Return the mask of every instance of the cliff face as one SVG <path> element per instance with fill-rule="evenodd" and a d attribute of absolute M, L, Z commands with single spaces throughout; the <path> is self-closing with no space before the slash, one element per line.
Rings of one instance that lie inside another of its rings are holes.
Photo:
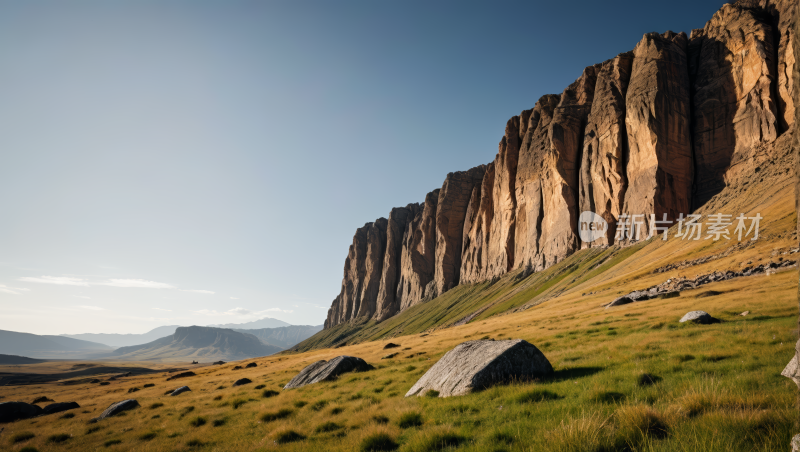
<path fill-rule="evenodd" d="M 689 38 L 683 33 L 647 33 L 632 51 L 586 69 L 562 94 L 541 96 L 533 108 L 509 119 L 493 163 L 447 175 L 442 188 L 430 192 L 422 205 L 411 204 L 357 230 L 347 257 L 341 289 L 329 310 L 326 328 L 354 319 L 384 320 L 411 306 L 431 299 L 460 284 L 480 282 L 529 265 L 535 272 L 545 269 L 582 248 L 615 245 L 617 226 L 623 214 L 636 215 L 641 227 L 639 237 L 625 237 L 623 244 L 647 239 L 651 215 L 673 220 L 702 206 L 728 185 L 740 183 L 756 171 L 761 160 L 769 158 L 778 137 L 792 130 L 796 122 L 798 81 L 795 76 L 797 65 L 796 0 L 743 0 L 723 6 L 702 29 L 694 30 Z M 604 237 L 590 243 L 581 242 L 578 219 L 582 211 L 594 211 L 610 224 Z"/>

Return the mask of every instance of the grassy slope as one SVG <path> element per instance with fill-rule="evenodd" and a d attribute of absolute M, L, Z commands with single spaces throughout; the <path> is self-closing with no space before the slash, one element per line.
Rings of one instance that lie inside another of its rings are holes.
<path fill-rule="evenodd" d="M 59 415 L 7 424 L 0 440 L 0 448 L 16 451 L 27 445 L 43 450 L 139 450 L 143 451 L 220 450 L 356 451 L 370 437 L 383 432 L 404 451 L 436 451 L 443 442 L 463 451 L 784 451 L 796 429 L 795 384 L 778 374 L 794 353 L 797 312 L 797 269 L 715 283 L 682 293 L 679 298 L 653 300 L 607 309 L 600 306 L 621 293 L 654 285 L 676 275 L 689 276 L 797 256 L 780 254 L 796 245 L 793 194 L 787 178 L 771 175 L 730 196 L 720 196 L 707 207 L 713 213 L 762 213 L 761 239 L 750 246 L 703 265 L 656 274 L 653 270 L 666 264 L 716 254 L 731 247 L 731 242 L 654 241 L 631 248 L 583 251 L 548 270 L 516 283 L 512 274 L 491 286 L 486 283 L 459 287 L 438 298 L 380 324 L 346 325 L 318 334 L 303 344 L 307 352 L 258 358 L 259 368 L 233 371 L 234 363 L 197 370 L 198 376 L 166 383 L 166 375 L 128 377 L 102 387 L 96 385 L 0 387 L 0 400 L 30 400 L 41 395 L 82 404 L 74 418 L 61 419 Z M 495 339 L 522 338 L 540 347 L 556 369 L 556 376 L 539 382 L 501 386 L 467 396 L 447 398 L 403 398 L 405 393 L 442 355 L 462 341 L 488 336 Z M 306 364 L 344 354 L 360 356 L 378 369 L 290 391 L 280 388 Z M 112 403 L 134 396 L 143 407 L 96 424 L 96 432 L 86 422 Z M 676 322 L 685 312 L 703 308 L 725 322 L 713 326 L 683 325 Z M 397 358 L 382 360 L 388 340 L 401 344 Z M 162 396 L 165 390 L 187 384 L 193 391 L 174 398 Z M 645 371 L 658 377 L 654 385 L 639 386 L 636 379 Z M 275 443 L 291 430 L 305 438 L 285 445 Z M 420 426 L 400 425 L 410 412 L 420 414 Z M 253 380 L 253 384 L 233 389 L 230 383 L 243 376 Z M 463 326 L 446 327 L 475 312 L 477 318 Z M 61 443 L 47 442 L 55 434 L 72 435 Z M 15 435 L 30 431 L 34 437 L 15 443 Z M 351 344 L 338 349 L 318 347 L 344 342 Z M 279 394 L 263 398 L 263 390 L 275 390 Z M 144 388 L 128 395 L 130 387 Z"/>

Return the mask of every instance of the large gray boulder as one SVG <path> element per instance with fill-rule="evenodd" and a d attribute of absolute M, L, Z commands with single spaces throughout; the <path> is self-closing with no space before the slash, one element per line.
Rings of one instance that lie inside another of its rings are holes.
<path fill-rule="evenodd" d="M 191 391 L 189 387 L 187 386 L 183 386 L 176 389 L 168 395 L 171 396 L 176 396 L 182 393 L 189 391 Z"/>
<path fill-rule="evenodd" d="M 41 407 L 23 402 L 5 402 L 0 404 L 0 423 L 12 422 L 21 419 L 27 419 L 42 414 L 43 410 Z"/>
<path fill-rule="evenodd" d="M 52 414 L 73 409 L 80 408 L 79 404 L 75 402 L 63 402 L 59 403 L 55 403 L 47 405 L 43 410 L 44 415 Z"/>
<path fill-rule="evenodd" d="M 339 356 L 328 361 L 322 360 L 311 364 L 305 368 L 288 383 L 283 389 L 291 389 L 301 387 L 310 384 L 331 380 L 341 374 L 354 371 L 366 371 L 374 368 L 361 358 L 349 356 Z"/>
<path fill-rule="evenodd" d="M 96 418 L 91 419 L 90 422 L 96 422 L 100 420 L 104 419 L 108 417 L 114 416 L 124 411 L 136 408 L 140 406 L 136 400 L 132 399 L 128 399 L 120 402 L 115 403 L 109 406 L 101 415 Z"/>
<path fill-rule="evenodd" d="M 499 341 L 483 340 L 470 341 L 460 344 L 443 356 L 432 368 L 427 371 L 407 393 L 406 397 L 415 395 L 422 396 L 430 390 L 438 391 L 440 397 L 464 395 L 474 390 L 484 389 L 493 385 L 513 381 L 528 380 L 553 374 L 553 369 L 550 363 L 538 348 L 524 340 L 516 339 Z"/>
<path fill-rule="evenodd" d="M 794 381 L 800 389 L 800 363 L 798 360 L 798 354 L 797 350 L 800 349 L 800 340 L 798 340 L 795 347 L 796 352 L 790 361 L 781 373 L 782 376 L 789 378 Z"/>
<path fill-rule="evenodd" d="M 682 323 L 687 322 L 691 322 L 699 324 L 706 324 L 719 323 L 719 320 L 713 317 L 704 311 L 698 310 L 689 312 L 682 317 L 679 322 Z"/>

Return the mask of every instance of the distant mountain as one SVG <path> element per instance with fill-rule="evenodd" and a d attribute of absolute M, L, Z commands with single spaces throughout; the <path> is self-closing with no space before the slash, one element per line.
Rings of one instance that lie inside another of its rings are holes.
<path fill-rule="evenodd" d="M 202 362 L 208 362 L 220 360 L 236 360 L 270 355 L 282 351 L 280 347 L 265 344 L 255 336 L 227 329 L 208 327 L 193 326 L 189 327 L 178 327 L 174 334 L 145 344 L 118 348 L 113 353 L 113 358 L 118 359 L 142 361 L 150 360 L 165 361 L 181 361 L 196 360 Z"/>
<path fill-rule="evenodd" d="M 64 334 L 60 336 L 81 340 L 94 342 L 107 345 L 113 348 L 145 344 L 167 336 L 172 336 L 180 325 L 171 325 L 158 327 L 144 334 L 91 333 L 73 334 Z M 275 319 L 266 317 L 256 321 L 238 324 L 210 325 L 210 327 L 218 328 L 239 329 L 244 330 L 282 327 L 291 325 L 285 322 Z"/>
<path fill-rule="evenodd" d="M 47 362 L 47 360 L 35 359 L 21 356 L 13 355 L 0 354 L 0 365 L 9 365 L 30 364 L 34 364 L 38 363 Z"/>
<path fill-rule="evenodd" d="M 211 327 L 234 329 L 253 329 L 274 328 L 287 326 L 291 326 L 291 324 L 272 318 L 266 317 L 264 318 L 250 322 L 238 324 L 231 323 L 227 324 L 208 325 Z"/>
<path fill-rule="evenodd" d="M 109 353 L 113 348 L 104 344 L 62 336 L 40 335 L 0 330 L 0 354 L 17 355 L 33 358 L 54 359 L 71 359 L 96 358 Z"/>
<path fill-rule="evenodd" d="M 322 330 L 322 325 L 313 326 L 305 325 L 294 325 L 275 328 L 251 329 L 232 329 L 235 331 L 253 335 L 260 339 L 264 343 L 285 349 L 293 346 Z"/>
<path fill-rule="evenodd" d="M 146 333 L 142 334 L 88 333 L 68 335 L 65 334 L 60 336 L 105 344 L 114 348 L 135 345 L 144 344 L 166 336 L 171 336 L 180 325 L 171 325 L 158 327 Z"/>

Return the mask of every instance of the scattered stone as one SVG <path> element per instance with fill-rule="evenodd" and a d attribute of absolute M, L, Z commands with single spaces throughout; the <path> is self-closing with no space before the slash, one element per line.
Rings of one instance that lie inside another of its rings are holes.
<path fill-rule="evenodd" d="M 197 375 L 193 372 L 189 371 L 187 372 L 183 372 L 175 375 L 168 378 L 167 379 L 166 381 L 168 381 L 176 379 L 189 377 Z"/>
<path fill-rule="evenodd" d="M 75 402 L 63 402 L 61 403 L 54 403 L 49 405 L 44 408 L 42 414 L 47 415 L 69 410 L 74 409 L 80 408 L 79 404 Z"/>
<path fill-rule="evenodd" d="M 180 394 L 192 390 L 187 386 L 183 386 L 176 389 L 169 394 L 169 396 L 176 396 Z"/>
<path fill-rule="evenodd" d="M 381 358 L 382 359 L 389 359 L 393 358 L 399 354 L 400 353 L 393 353 L 386 355 Z"/>
<path fill-rule="evenodd" d="M 257 367 L 257 363 L 253 362 L 246 364 L 245 368 L 253 368 Z"/>
<path fill-rule="evenodd" d="M 43 410 L 41 407 L 23 402 L 4 402 L 0 404 L 0 423 L 12 422 L 21 419 L 27 419 L 42 414 Z"/>
<path fill-rule="evenodd" d="M 131 393 L 136 392 L 140 390 L 141 389 L 137 387 L 133 387 L 128 389 L 127 393 Z"/>
<path fill-rule="evenodd" d="M 746 316 L 750 314 L 750 311 L 745 311 L 740 314 L 738 315 L 742 316 Z"/>
<path fill-rule="evenodd" d="M 717 323 L 721 322 L 718 319 L 714 318 L 705 311 L 698 310 L 696 311 L 692 311 L 686 314 L 680 319 L 679 323 L 690 322 L 701 324 L 708 324 Z"/>
<path fill-rule="evenodd" d="M 800 434 L 796 434 L 792 439 L 791 442 L 792 452 L 800 452 Z"/>
<path fill-rule="evenodd" d="M 553 373 L 552 365 L 537 347 L 522 339 L 493 341 L 484 340 L 468 341 L 460 344 L 446 354 L 430 369 L 423 375 L 407 393 L 406 397 L 415 395 L 420 396 L 431 390 L 439 391 L 439 397 L 463 395 L 475 390 L 480 390 L 498 384 L 547 376 Z"/>
<path fill-rule="evenodd" d="M 110 382 L 106 381 L 104 382 L 100 382 L 99 385 L 102 386 L 110 385 Z"/>
<path fill-rule="evenodd" d="M 232 370 L 240 370 L 244 368 L 241 366 L 237 366 L 239 365 L 235 366 Z"/>
<path fill-rule="evenodd" d="M 252 383 L 253 382 L 249 379 L 247 378 L 243 378 L 234 382 L 232 386 L 234 387 L 239 386 L 246 384 Z"/>
<path fill-rule="evenodd" d="M 49 398 L 45 396 L 41 396 L 32 401 L 31 403 L 34 404 L 42 403 L 47 402 L 54 402 L 54 400 L 50 399 Z"/>
<path fill-rule="evenodd" d="M 323 360 L 315 362 L 306 367 L 284 386 L 284 389 L 291 389 L 301 387 L 310 384 L 331 380 L 341 374 L 354 371 L 366 371 L 374 368 L 361 358 L 348 356 L 340 356 L 327 361 Z"/>
<path fill-rule="evenodd" d="M 88 383 L 97 384 L 95 383 L 99 383 L 102 381 L 98 379 L 93 379 Z"/>
<path fill-rule="evenodd" d="M 140 406 L 136 400 L 132 399 L 128 399 L 123 401 L 118 402 L 111 405 L 99 416 L 90 420 L 89 422 L 92 423 L 105 419 L 105 418 L 114 416 L 124 411 L 130 410 L 136 408 Z"/>
<path fill-rule="evenodd" d="M 383 347 L 384 350 L 387 349 L 395 348 L 400 347 L 400 344 L 391 343 L 391 342 L 387 344 Z"/>
<path fill-rule="evenodd" d="M 796 352 L 790 361 L 781 373 L 781 375 L 787 377 L 794 381 L 800 389 L 800 364 L 798 361 L 798 353 Z M 800 348 L 800 340 L 798 340 L 795 347 L 796 349 Z"/>

